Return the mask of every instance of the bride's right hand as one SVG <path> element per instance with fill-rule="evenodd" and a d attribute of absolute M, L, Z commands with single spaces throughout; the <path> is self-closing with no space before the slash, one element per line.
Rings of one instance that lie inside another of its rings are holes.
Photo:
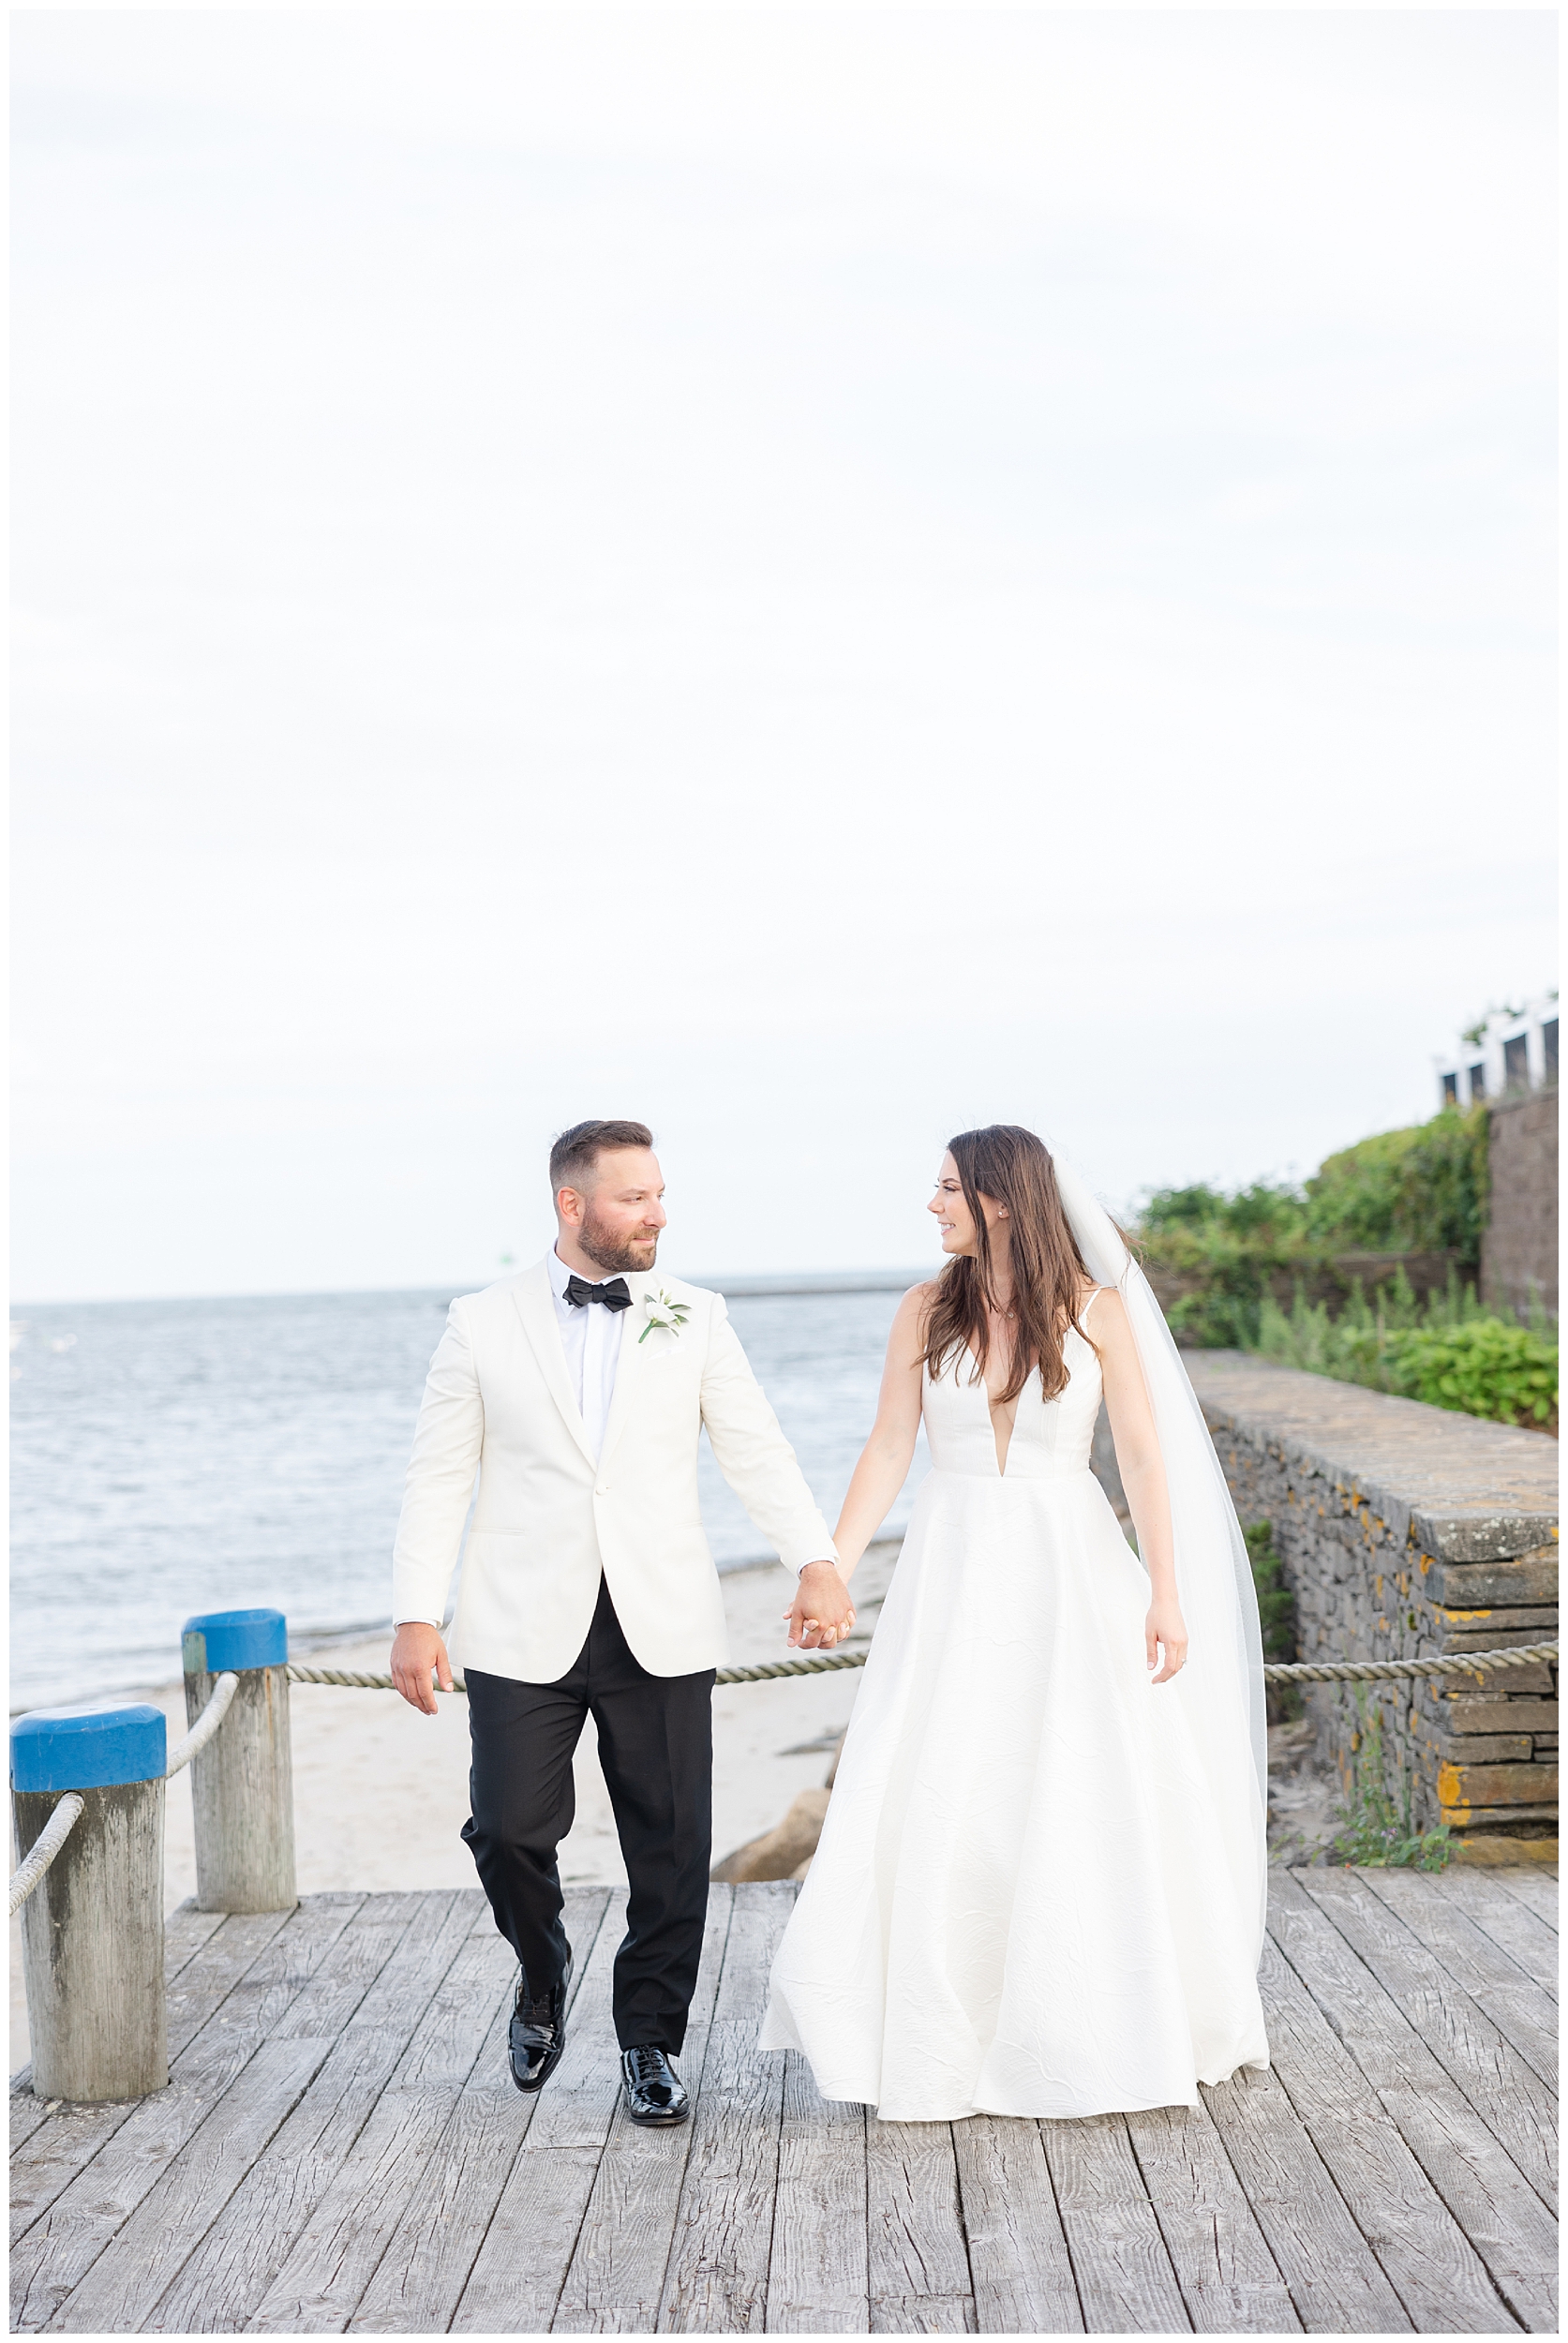
<path fill-rule="evenodd" d="M 853 1629 L 856 1615 L 848 1588 L 836 1567 L 829 1561 L 810 1564 L 800 1573 L 796 1601 L 784 1616 L 789 1622 L 789 1646 L 807 1649 L 830 1648 Z"/>
<path fill-rule="evenodd" d="M 1163 1651 L 1163 1664 L 1150 1679 L 1158 1685 L 1173 1679 L 1186 1663 L 1188 1644 L 1187 1633 L 1179 1605 L 1172 1598 L 1152 1604 L 1145 1620 L 1146 1663 L 1152 1672 Z"/>

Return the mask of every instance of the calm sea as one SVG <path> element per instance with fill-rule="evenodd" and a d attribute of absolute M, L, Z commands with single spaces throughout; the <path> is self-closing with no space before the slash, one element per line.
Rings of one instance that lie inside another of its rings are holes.
<path fill-rule="evenodd" d="M 390 1551 L 422 1383 L 451 1295 L 448 1291 L 33 1306 L 12 1322 L 11 1705 L 14 1710 L 177 1678 L 181 1622 L 194 1611 L 264 1604 L 283 1608 L 296 1638 L 379 1628 L 390 1616 Z M 830 1524 L 870 1425 L 897 1291 L 743 1293 L 729 1286 L 731 1319 Z M 703 1515 L 721 1570 L 757 1559 L 768 1549 L 719 1473 L 704 1440 L 701 1460 Z M 889 1525 L 900 1528 L 925 1464 L 922 1449 Z"/>

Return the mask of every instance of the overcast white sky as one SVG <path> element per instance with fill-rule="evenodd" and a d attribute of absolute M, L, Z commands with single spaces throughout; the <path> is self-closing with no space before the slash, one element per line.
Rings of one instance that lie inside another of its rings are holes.
<path fill-rule="evenodd" d="M 670 1182 L 669 1265 L 698 1272 L 924 1260 L 923 1199 L 948 1132 L 983 1119 L 1033 1123 L 1119 1201 L 1150 1183 L 1308 1171 L 1327 1149 L 1431 1111 L 1431 1053 L 1487 1005 L 1550 983 L 1553 19 L 1550 14 L 598 13 L 14 14 L 17 1155 L 15 1288 L 29 1298 L 480 1282 L 546 1243 L 549 1133 L 590 1112 L 651 1120 Z"/>

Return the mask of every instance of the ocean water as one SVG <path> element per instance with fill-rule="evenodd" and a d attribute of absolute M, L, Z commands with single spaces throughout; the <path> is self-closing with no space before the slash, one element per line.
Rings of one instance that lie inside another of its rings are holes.
<path fill-rule="evenodd" d="M 10 1700 L 13 1710 L 176 1679 L 181 1622 L 194 1611 L 265 1604 L 283 1608 L 296 1638 L 379 1628 L 390 1616 L 390 1553 L 420 1394 L 451 1293 L 415 1292 L 31 1306 L 12 1321 Z M 741 1292 L 731 1287 L 731 1320 L 831 1525 L 872 1418 L 897 1291 Z M 716 1468 L 704 1439 L 700 1462 L 703 1515 L 720 1569 L 756 1560 L 769 1550 Z M 922 1446 L 889 1526 L 901 1528 L 926 1462 Z"/>

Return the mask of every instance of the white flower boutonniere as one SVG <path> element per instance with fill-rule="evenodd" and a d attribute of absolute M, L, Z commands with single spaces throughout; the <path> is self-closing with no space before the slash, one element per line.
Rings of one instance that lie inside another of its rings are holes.
<path fill-rule="evenodd" d="M 679 1335 L 689 1313 L 689 1306 L 670 1295 L 661 1286 L 656 1294 L 645 1294 L 643 1306 L 647 1322 L 637 1339 L 640 1346 L 655 1327 L 665 1329 L 676 1335 Z"/>

